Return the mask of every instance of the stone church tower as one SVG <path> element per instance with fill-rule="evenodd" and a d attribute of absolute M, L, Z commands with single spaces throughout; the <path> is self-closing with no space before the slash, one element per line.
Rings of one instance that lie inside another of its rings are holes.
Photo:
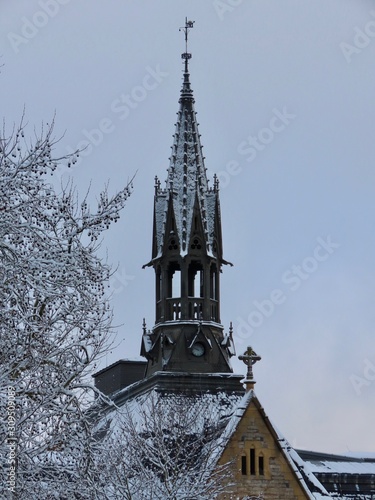
<path fill-rule="evenodd" d="M 165 188 L 161 187 L 160 181 L 156 178 L 155 183 L 152 259 L 146 266 L 152 266 L 155 271 L 155 296 L 156 320 L 152 332 L 144 332 L 141 353 L 148 360 L 146 377 L 158 371 L 200 373 L 232 373 L 229 358 L 235 354 L 231 331 L 226 335 L 220 322 L 220 273 L 223 265 L 228 264 L 223 258 L 219 193 L 219 184 L 215 177 L 212 188 L 208 184 L 190 80 L 188 64 L 191 54 L 185 52 L 182 56 L 184 60 L 184 73 L 173 145 Z M 189 27 L 185 26 L 186 36 Z"/>

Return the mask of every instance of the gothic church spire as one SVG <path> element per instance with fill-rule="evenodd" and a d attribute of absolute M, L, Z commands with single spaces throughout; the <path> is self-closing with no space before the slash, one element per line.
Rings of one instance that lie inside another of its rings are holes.
<path fill-rule="evenodd" d="M 152 259 L 148 265 L 154 267 L 156 278 L 156 322 L 153 331 L 144 335 L 141 353 L 149 359 L 148 374 L 162 369 L 170 371 L 231 372 L 229 357 L 234 353 L 230 335 L 224 335 L 220 320 L 220 273 L 222 265 L 226 263 L 222 257 L 221 222 L 218 183 L 216 179 L 212 188 L 208 184 L 196 114 L 194 107 L 195 102 L 190 82 L 189 65 L 191 54 L 187 52 L 188 34 L 194 23 L 186 19 L 185 27 L 180 29 L 185 33 L 186 52 L 182 54 L 184 65 L 183 78 L 174 137 L 165 188 L 163 189 L 159 180 L 155 180 L 154 225 Z"/>

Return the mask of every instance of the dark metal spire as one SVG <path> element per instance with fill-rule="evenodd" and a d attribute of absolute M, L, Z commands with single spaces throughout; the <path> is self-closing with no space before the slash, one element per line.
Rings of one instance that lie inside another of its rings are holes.
<path fill-rule="evenodd" d="M 205 159 L 201 143 L 196 113 L 194 107 L 195 102 L 192 89 L 190 85 L 188 61 L 191 57 L 191 53 L 185 52 L 181 55 L 185 62 L 183 83 L 181 91 L 175 131 L 165 189 L 161 189 L 159 180 L 155 179 L 155 226 L 153 250 L 153 259 L 161 257 L 165 248 L 170 246 L 165 241 L 173 230 L 175 242 L 173 246 L 177 244 L 180 256 L 185 257 L 191 249 L 191 238 L 200 231 L 200 243 L 210 256 L 219 259 L 220 265 L 226 262 L 222 260 L 221 228 L 218 186 L 218 180 L 216 179 L 213 188 L 209 187 L 205 165 Z M 185 40 L 185 50 L 188 50 L 188 35 L 194 24 L 186 18 L 184 27 L 179 28 L 184 32 Z M 173 227 L 169 227 L 168 219 L 173 212 Z"/>

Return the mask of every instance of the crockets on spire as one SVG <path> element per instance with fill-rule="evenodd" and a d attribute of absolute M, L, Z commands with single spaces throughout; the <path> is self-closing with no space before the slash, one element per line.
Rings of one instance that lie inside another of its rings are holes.
<path fill-rule="evenodd" d="M 206 248 L 207 254 L 221 259 L 221 229 L 218 193 L 218 183 L 216 179 L 212 188 L 208 187 L 206 171 L 194 103 L 193 92 L 191 88 L 188 62 L 191 58 L 191 54 L 186 51 L 182 56 L 184 63 L 183 81 L 180 96 L 177 120 L 165 189 L 161 188 L 160 182 L 156 179 L 155 188 L 155 214 L 153 259 L 160 257 L 172 231 L 175 243 L 178 247 L 181 256 L 185 256 L 188 252 L 193 234 L 197 232 L 197 225 L 201 228 L 202 243 Z M 193 27 L 193 22 L 186 19 L 185 27 L 181 28 L 185 33 L 186 44 L 189 29 Z"/>

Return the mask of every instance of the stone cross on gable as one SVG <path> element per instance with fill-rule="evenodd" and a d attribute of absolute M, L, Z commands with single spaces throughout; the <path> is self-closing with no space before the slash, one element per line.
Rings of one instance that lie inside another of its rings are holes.
<path fill-rule="evenodd" d="M 255 381 L 253 377 L 253 371 L 252 367 L 257 361 L 261 360 L 261 357 L 253 350 L 251 346 L 248 346 L 248 347 L 244 354 L 239 356 L 238 358 L 244 362 L 247 366 L 247 371 L 246 378 L 244 382 L 250 387 L 248 388 L 252 388 L 255 383 Z"/>

